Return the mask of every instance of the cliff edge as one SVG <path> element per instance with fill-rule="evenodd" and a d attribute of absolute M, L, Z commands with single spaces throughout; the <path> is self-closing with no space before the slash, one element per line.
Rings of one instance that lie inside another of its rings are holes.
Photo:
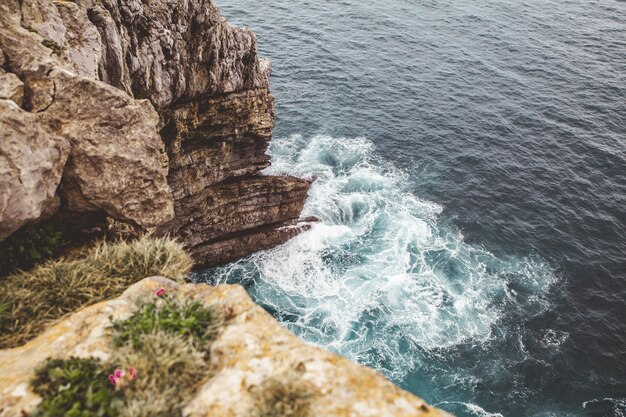
<path fill-rule="evenodd" d="M 288 176 L 266 176 L 259 172 L 271 164 L 266 152 L 274 124 L 274 99 L 269 90 L 270 62 L 258 58 L 255 35 L 247 29 L 229 25 L 211 1 L 78 0 L 74 1 L 8 0 L 0 4 L 0 186 L 0 241 L 24 225 L 57 215 L 76 228 L 89 228 L 109 217 L 137 228 L 178 237 L 188 248 L 199 265 L 218 265 L 282 243 L 309 226 L 298 218 L 311 182 Z"/>
<path fill-rule="evenodd" d="M 112 361 L 117 366 L 122 365 L 112 334 L 120 320 L 127 320 L 147 302 L 156 297 L 154 293 L 160 289 L 172 299 L 193 301 L 226 314 L 208 345 L 207 357 L 196 365 L 203 368 L 205 359 L 208 364 L 186 399 L 184 408 L 180 411 L 184 416 L 257 417 L 261 416 L 292 417 L 333 416 L 344 417 L 451 417 L 446 413 L 428 405 L 422 400 L 398 388 L 375 371 L 355 364 L 339 356 L 305 344 L 278 324 L 270 315 L 252 302 L 242 287 L 225 285 L 213 287 L 202 284 L 179 284 L 164 278 L 152 277 L 132 285 L 119 298 L 93 305 L 72 315 L 21 347 L 0 352 L 0 417 L 9 417 L 34 412 L 42 401 L 32 387 L 34 373 L 49 359 L 64 360 L 71 358 L 95 358 L 99 361 Z M 132 388 L 133 384 L 149 384 L 150 368 L 134 354 L 132 364 L 137 374 L 136 380 L 116 390 Z M 141 393 L 131 391 L 133 395 L 123 408 L 129 410 Z M 156 395 L 149 398 L 151 406 L 169 400 Z M 169 352 L 156 350 L 157 360 L 167 360 Z M 96 376 L 109 384 L 105 374 Z M 130 412 L 123 415 L 144 415 Z M 180 381 L 179 390 L 185 386 Z"/>

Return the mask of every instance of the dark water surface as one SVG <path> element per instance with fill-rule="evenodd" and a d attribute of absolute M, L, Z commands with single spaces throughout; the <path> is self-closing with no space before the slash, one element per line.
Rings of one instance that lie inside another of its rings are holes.
<path fill-rule="evenodd" d="M 278 100 L 272 171 L 317 176 L 304 212 L 322 218 L 321 223 L 284 246 L 204 274 L 209 281 L 244 283 L 252 296 L 301 338 L 381 370 L 397 384 L 460 416 L 626 416 L 626 1 L 489 0 L 460 2 L 433 0 L 310 1 L 296 0 L 220 0 L 221 11 L 232 22 L 253 28 L 263 55 L 273 60 L 272 89 Z"/>

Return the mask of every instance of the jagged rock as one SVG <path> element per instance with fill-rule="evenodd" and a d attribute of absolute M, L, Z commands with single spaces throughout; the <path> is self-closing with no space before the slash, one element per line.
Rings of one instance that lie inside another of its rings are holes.
<path fill-rule="evenodd" d="M 38 116 L 23 110 L 13 101 L 0 99 L 0 241 L 28 222 L 35 220 L 54 211 L 59 203 L 55 195 L 69 151 L 69 143 L 62 137 L 45 131 L 39 123 Z"/>
<path fill-rule="evenodd" d="M 0 4 L 0 44 L 6 57 L 5 68 L 20 78 L 25 88 L 24 107 L 37 117 L 30 118 L 40 129 L 65 139 L 71 144 L 70 155 L 64 170 L 61 191 L 65 209 L 77 212 L 102 211 L 115 218 L 147 227 L 156 226 L 173 218 L 173 201 L 167 181 L 167 157 L 157 129 L 160 118 L 147 100 L 134 100 L 123 92 L 102 82 L 78 75 L 74 67 L 89 73 L 88 60 L 74 62 L 74 66 L 69 65 L 66 54 L 69 45 L 83 52 L 88 48 L 80 48 L 75 38 L 82 27 L 65 28 L 57 10 L 47 2 L 27 1 L 20 5 L 7 3 Z M 98 37 L 97 30 L 92 26 L 92 32 L 86 29 L 82 40 L 87 45 L 93 45 L 94 36 Z M 88 16 L 84 10 L 73 15 L 72 23 Z M 57 40 L 42 37 L 36 31 L 41 30 L 49 35 L 59 33 Z M 60 9 L 75 7 L 61 4 Z M 77 52 L 71 55 L 75 57 L 82 54 Z M 25 118 L 28 112 L 21 112 Z"/>
<path fill-rule="evenodd" d="M 65 36 L 61 43 L 64 49 L 64 55 L 77 74 L 93 79 L 98 79 L 98 71 L 102 53 L 102 45 L 99 32 L 89 20 L 86 9 L 75 3 L 67 1 L 55 1 L 55 5 L 65 28 Z"/>
<path fill-rule="evenodd" d="M 159 108 L 165 108 L 175 101 L 185 101 L 203 96 L 228 93 L 267 86 L 267 75 L 258 60 L 255 36 L 250 30 L 229 25 L 220 15 L 218 9 L 210 0 L 178 1 L 167 0 L 144 2 L 137 0 L 114 1 L 110 0 L 78 2 L 86 5 L 91 20 L 99 30 L 103 46 L 100 74 L 104 81 L 138 97 L 149 98 Z"/>
<path fill-rule="evenodd" d="M 137 0 L 76 0 L 71 2 L 35 0 L 7 0 L 0 5 L 0 47 L 6 54 L 5 69 L 24 83 L 23 108 L 40 115 L 38 119 L 44 129 L 68 139 L 71 149 L 59 193 L 62 197 L 64 212 L 103 212 L 114 218 L 147 228 L 158 225 L 160 233 L 171 233 L 181 238 L 200 264 L 214 265 L 282 243 L 307 226 L 293 227 L 306 198 L 309 182 L 291 177 L 273 179 L 258 174 L 271 163 L 266 153 L 274 122 L 274 99 L 269 90 L 270 62 L 258 58 L 255 36 L 248 29 L 231 26 L 220 16 L 217 7 L 209 0 L 182 1 L 156 0 L 147 3 Z M 161 115 L 159 120 L 150 104 L 139 99 L 149 99 Z M 238 182 L 237 191 L 233 192 L 233 182 Z"/>
<path fill-rule="evenodd" d="M 3 68 L 6 62 L 6 58 L 1 48 L 0 51 L 0 99 L 14 101 L 18 106 L 22 106 L 24 95 L 24 84 L 15 74 L 7 73 Z"/>
<path fill-rule="evenodd" d="M 177 106 L 164 113 L 165 125 L 161 133 L 166 144 L 170 161 L 170 171 L 168 179 L 172 187 L 175 199 L 181 200 L 187 196 L 197 194 L 217 183 L 235 177 L 241 177 L 253 174 L 269 166 L 270 161 L 266 151 L 271 138 L 274 121 L 274 98 L 269 92 L 267 88 L 257 89 L 194 101 Z"/>
<path fill-rule="evenodd" d="M 201 263 L 208 266 L 219 265 L 246 255 L 256 250 L 272 247 L 285 242 L 299 232 L 309 228 L 309 222 L 300 223 L 284 219 L 297 219 L 302 209 L 310 185 L 309 181 L 288 176 L 262 176 L 258 175 L 219 183 L 199 193 L 186 196 L 177 201 L 177 217 L 171 222 L 161 228 L 161 233 L 168 233 L 181 238 L 195 258 Z"/>
<path fill-rule="evenodd" d="M 309 181 L 287 176 L 277 177 L 257 175 L 259 171 L 271 164 L 266 151 L 271 137 L 274 120 L 274 100 L 266 87 L 194 101 L 177 106 L 164 114 L 166 122 L 161 134 L 167 146 L 170 163 L 169 182 L 174 194 L 176 215 L 174 220 L 158 229 L 162 233 L 167 233 L 181 238 L 199 264 L 210 266 L 226 263 L 255 251 L 272 247 L 285 242 L 310 225 L 303 223 L 298 227 L 293 226 L 301 211 L 310 185 Z"/>
<path fill-rule="evenodd" d="M 7 73 L 0 68 L 0 99 L 6 100 L 10 100 L 14 102 L 19 106 L 23 105 L 24 89 L 24 85 L 18 77 L 11 73 Z"/>
<path fill-rule="evenodd" d="M 12 417 L 33 411 L 40 400 L 29 385 L 35 371 L 47 358 L 94 357 L 104 360 L 109 358 L 114 347 L 108 329 L 112 320 L 126 319 L 142 303 L 149 301 L 157 288 L 164 287 L 170 295 L 182 299 L 194 299 L 211 306 L 228 309 L 233 314 L 220 330 L 210 349 L 210 367 L 213 371 L 210 377 L 199 386 L 197 393 L 184 410 L 184 415 L 191 417 L 210 416 L 250 417 L 255 415 L 254 389 L 265 381 L 295 372 L 306 385 L 311 397 L 311 415 L 331 417 L 392 417 L 449 416 L 444 412 L 429 406 L 422 400 L 398 388 L 375 371 L 352 363 L 346 359 L 306 344 L 286 330 L 261 308 L 253 303 L 242 287 L 225 285 L 213 287 L 202 284 L 181 285 L 164 278 L 155 277 L 146 279 L 132 286 L 117 299 L 97 304 L 73 314 L 25 345 L 17 348 L 0 352 L 0 417 Z"/>

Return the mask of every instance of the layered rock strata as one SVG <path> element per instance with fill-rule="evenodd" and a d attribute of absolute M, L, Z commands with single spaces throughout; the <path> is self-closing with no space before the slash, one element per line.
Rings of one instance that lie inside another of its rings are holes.
<path fill-rule="evenodd" d="M 7 0 L 0 3 L 0 99 L 5 103 L 0 109 L 5 134 L 14 140 L 0 142 L 0 241 L 23 225 L 59 211 L 67 218 L 96 213 L 182 239 L 200 264 L 215 265 L 282 243 L 309 224 L 298 220 L 310 182 L 287 176 L 265 176 L 259 172 L 270 164 L 266 153 L 274 122 L 274 99 L 269 90 L 270 64 L 258 57 L 255 37 L 248 29 L 229 26 L 211 1 L 137 0 L 79 0 L 73 1 Z M 28 144 L 29 150 L 43 145 L 51 147 L 41 167 L 26 172 L 19 168 L 34 158 L 17 149 L 34 134 L 22 131 L 14 122 L 16 115 L 38 132 L 39 145 Z M 17 206 L 27 197 L 33 206 L 22 210 Z"/>
<path fill-rule="evenodd" d="M 146 279 L 132 286 L 118 299 L 96 304 L 74 314 L 49 329 L 37 338 L 18 348 L 0 352 L 0 417 L 10 417 L 32 412 L 41 400 L 29 386 L 35 370 L 49 358 L 92 357 L 108 360 L 114 347 L 109 330 L 112 321 L 126 319 L 143 303 L 150 301 L 157 289 L 163 287 L 171 297 L 197 300 L 208 306 L 229 311 L 230 318 L 220 329 L 210 348 L 209 366 L 213 371 L 208 379 L 203 381 L 182 413 L 189 417 L 212 416 L 249 417 L 256 416 L 254 390 L 265 381 L 294 374 L 310 396 L 310 415 L 333 417 L 404 417 L 449 416 L 443 412 L 428 405 L 422 400 L 400 389 L 373 370 L 359 366 L 339 356 L 305 344 L 278 324 L 269 314 L 251 301 L 244 289 L 238 286 L 224 286 L 212 287 L 202 284 L 181 285 L 164 278 L 155 277 Z M 139 379 L 143 369 L 138 369 Z"/>

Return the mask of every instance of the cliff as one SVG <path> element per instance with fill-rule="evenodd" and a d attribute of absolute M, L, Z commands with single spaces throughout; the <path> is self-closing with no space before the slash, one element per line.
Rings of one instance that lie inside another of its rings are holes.
<path fill-rule="evenodd" d="M 228 25 L 209 0 L 3 0 L 0 4 L 0 242 L 27 225 L 53 218 L 76 231 L 98 229 L 109 219 L 128 226 L 139 234 L 146 231 L 177 237 L 193 255 L 197 265 L 217 265 L 281 243 L 308 227 L 311 220 L 299 218 L 311 181 L 260 173 L 271 163 L 266 153 L 274 122 L 274 99 L 269 91 L 270 62 L 258 59 L 255 37 L 249 30 Z M 180 284 L 156 276 L 132 285 L 119 298 L 88 305 L 117 295 L 130 284 L 154 272 L 152 262 L 166 275 L 180 278 L 192 264 L 187 255 L 171 256 L 174 243 L 165 241 L 118 243 L 120 249 L 97 246 L 84 255 L 46 263 L 29 272 L 20 272 L 0 280 L 0 319 L 14 346 L 29 340 L 22 346 L 0 351 L 0 416 L 34 415 L 213 416 L 228 417 L 308 416 L 445 416 L 419 399 L 393 385 L 376 372 L 301 342 L 252 302 L 241 287 Z M 170 298 L 153 300 L 161 286 Z"/>
<path fill-rule="evenodd" d="M 269 90 L 270 61 L 258 59 L 255 36 L 247 29 L 229 25 L 210 1 L 78 0 L 74 1 L 8 0 L 0 4 L 0 188 L 0 241 L 27 224 L 56 215 L 75 228 L 92 227 L 108 217 L 138 228 L 181 238 L 199 265 L 218 265 L 281 243 L 308 227 L 308 223 L 298 219 L 310 185 L 309 181 L 288 176 L 266 176 L 259 172 L 271 164 L 266 152 L 274 123 L 274 99 Z"/>
<path fill-rule="evenodd" d="M 227 319 L 221 323 L 210 343 L 207 370 L 191 394 L 182 412 L 185 416 L 255 417 L 261 415 L 286 416 L 389 417 L 448 416 L 447 414 L 429 406 L 422 400 L 396 387 L 375 371 L 354 364 L 343 358 L 303 343 L 283 328 L 267 313 L 252 302 L 244 290 L 238 286 L 211 287 L 203 284 L 178 284 L 164 278 L 155 277 L 143 280 L 127 289 L 119 298 L 94 305 L 72 315 L 22 347 L 0 352 L 0 417 L 11 417 L 35 411 L 41 400 L 31 386 L 34 373 L 47 359 L 96 358 L 102 361 L 117 357 L 111 335 L 113 322 L 127 319 L 162 287 L 171 298 L 195 300 L 208 307 L 227 312 Z M 277 411 L 276 404 L 286 400 L 302 403 L 297 414 L 268 414 L 267 409 Z M 138 383 L 149 372 L 135 359 Z M 283 391 L 267 385 L 267 381 L 292 384 Z M 158 357 L 167 357 L 168 351 L 156 351 Z M 157 403 L 164 399 L 153 397 L 150 402 Z"/>

